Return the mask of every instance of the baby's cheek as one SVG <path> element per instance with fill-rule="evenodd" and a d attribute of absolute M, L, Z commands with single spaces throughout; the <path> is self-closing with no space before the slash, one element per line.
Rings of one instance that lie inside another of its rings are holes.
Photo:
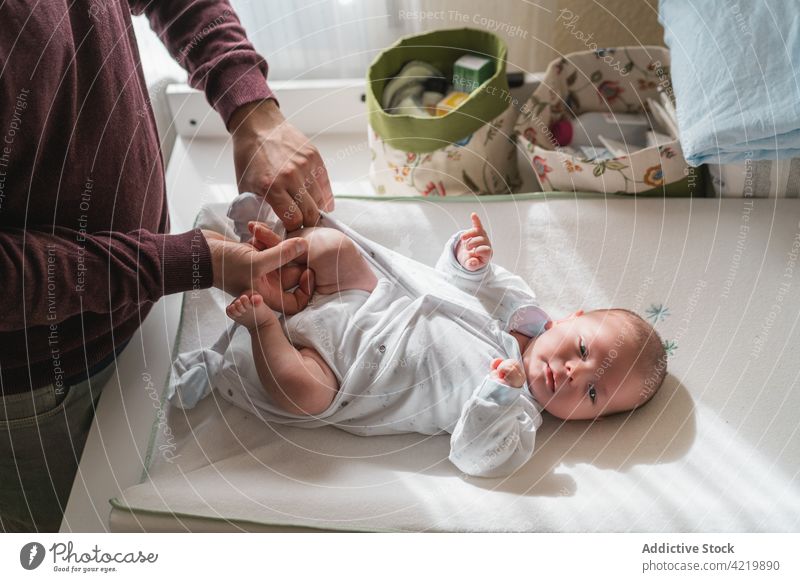
<path fill-rule="evenodd" d="M 523 373 L 523 377 L 525 385 L 527 385 L 529 390 L 532 394 L 533 381 L 531 377 L 526 373 Z"/>
<path fill-rule="evenodd" d="M 534 362 L 527 362 L 523 368 L 523 375 L 527 383 L 531 386 L 537 381 L 538 375 L 535 370 L 532 364 Z"/>

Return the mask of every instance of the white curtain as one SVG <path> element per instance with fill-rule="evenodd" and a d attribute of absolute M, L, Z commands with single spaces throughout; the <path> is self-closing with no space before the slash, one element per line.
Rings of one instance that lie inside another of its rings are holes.
<path fill-rule="evenodd" d="M 507 66 L 509 70 L 519 70 L 532 73 L 544 71 L 549 62 L 558 56 L 553 44 L 556 31 L 561 25 L 555 21 L 560 3 L 574 2 L 576 0 L 497 0 L 490 2 L 486 0 L 416 0 L 417 8 L 423 12 L 440 14 L 445 17 L 427 20 L 422 23 L 422 29 L 467 27 L 487 29 L 496 34 L 505 41 L 508 47 Z"/>
<path fill-rule="evenodd" d="M 509 68 L 534 72 L 542 70 L 556 55 L 552 48 L 555 15 L 559 4 L 558 0 L 506 0 L 490 3 L 485 0 L 231 0 L 255 48 L 268 60 L 270 80 L 345 78 L 363 78 L 370 63 L 378 52 L 394 42 L 401 36 L 435 28 L 470 27 L 487 27 L 505 40 L 509 47 Z M 145 18 L 139 17 L 133 20 L 148 81 L 166 77 L 186 79 L 180 67 L 172 60 L 151 31 Z M 421 18 L 416 15 L 433 13 L 435 17 Z"/>
<path fill-rule="evenodd" d="M 413 9 L 419 0 L 232 0 L 233 5 L 255 47 L 269 61 L 269 79 L 301 79 L 356 78 L 363 77 L 369 64 L 378 52 L 402 36 L 419 30 L 419 20 L 401 18 L 402 11 Z"/>
<path fill-rule="evenodd" d="M 270 79 L 362 78 L 376 54 L 401 36 L 435 28 L 450 28 L 459 27 L 488 28 L 503 38 L 509 46 L 509 68 L 534 72 L 542 70 L 556 56 L 551 46 L 558 0 L 504 0 L 491 3 L 479 0 L 231 0 L 252 42 L 270 63 Z"/>

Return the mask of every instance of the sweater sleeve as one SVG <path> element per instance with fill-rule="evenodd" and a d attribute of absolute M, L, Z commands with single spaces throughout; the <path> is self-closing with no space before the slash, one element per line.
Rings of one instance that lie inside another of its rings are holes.
<path fill-rule="evenodd" d="M 461 415 L 451 436 L 451 450 L 449 458 L 462 472 L 479 477 L 504 477 L 512 474 L 527 462 L 533 453 L 536 429 L 542 424 L 541 415 L 534 405 L 521 393 L 528 388 L 512 388 L 487 376 L 463 407 Z"/>
<path fill-rule="evenodd" d="M 126 314 L 144 303 L 157 301 L 162 295 L 189 290 L 210 287 L 213 281 L 210 249 L 200 229 L 176 235 L 154 234 L 140 229 L 129 233 L 103 232 L 88 234 L 58 226 L 40 230 L 7 228 L 0 230 L 0 285 L 4 298 L 0 305 L 0 331 L 12 331 L 38 325 L 52 325 L 84 312 Z"/>
<path fill-rule="evenodd" d="M 478 299 L 489 313 L 502 323 L 509 330 L 512 326 L 512 317 L 522 306 L 537 305 L 535 294 L 527 283 L 519 276 L 492 261 L 475 271 L 469 271 L 457 261 L 456 250 L 461 236 L 466 230 L 459 230 L 446 243 L 435 268 L 446 276 L 451 283 Z"/>
<path fill-rule="evenodd" d="M 227 0 L 129 0 L 134 14 L 145 13 L 153 30 L 157 34 L 173 57 L 189 74 L 189 82 L 191 86 L 204 92 L 208 101 L 218 112 L 226 125 L 235 110 L 246 103 L 275 97 L 266 82 L 268 68 L 266 62 L 254 49 L 232 7 Z"/>

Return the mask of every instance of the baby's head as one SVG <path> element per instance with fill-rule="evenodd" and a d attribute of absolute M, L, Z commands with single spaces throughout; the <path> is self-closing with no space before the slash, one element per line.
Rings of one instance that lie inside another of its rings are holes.
<path fill-rule="evenodd" d="M 592 419 L 635 409 L 649 401 L 661 385 L 666 374 L 666 354 L 661 340 L 653 327 L 636 314 L 625 309 L 600 309 L 585 313 L 581 310 L 563 319 L 547 323 L 544 332 L 529 342 L 523 355 L 523 362 L 530 391 L 534 397 L 550 414 L 565 420 Z"/>

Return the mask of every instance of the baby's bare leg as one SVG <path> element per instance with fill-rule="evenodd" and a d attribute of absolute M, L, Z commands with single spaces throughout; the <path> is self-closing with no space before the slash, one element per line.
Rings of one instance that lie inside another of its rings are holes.
<path fill-rule="evenodd" d="M 365 259 L 353 241 L 343 233 L 335 229 L 323 227 L 310 227 L 288 233 L 287 237 L 302 237 L 308 241 L 308 252 L 295 260 L 299 263 L 306 264 L 315 273 L 315 293 L 330 294 L 350 289 L 359 289 L 371 292 L 377 284 L 377 278 Z"/>
<path fill-rule="evenodd" d="M 249 297 L 244 295 L 233 301 L 226 310 L 229 316 L 246 327 L 250 333 L 254 360 L 261 383 L 276 405 L 288 413 L 296 415 L 317 415 L 325 411 L 333 401 L 339 386 L 335 375 L 315 350 L 308 348 L 296 349 L 287 339 L 275 314 L 264 303 L 260 295 L 255 294 Z"/>

